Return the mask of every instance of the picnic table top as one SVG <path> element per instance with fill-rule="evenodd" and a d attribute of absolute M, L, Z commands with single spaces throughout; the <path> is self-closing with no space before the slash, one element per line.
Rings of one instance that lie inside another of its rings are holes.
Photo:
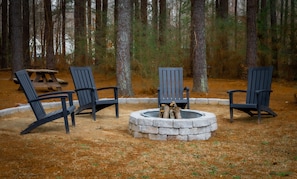
<path fill-rule="evenodd" d="M 26 69 L 27 72 L 38 73 L 36 72 L 47 73 L 58 73 L 58 71 L 57 70 L 43 69 Z"/>

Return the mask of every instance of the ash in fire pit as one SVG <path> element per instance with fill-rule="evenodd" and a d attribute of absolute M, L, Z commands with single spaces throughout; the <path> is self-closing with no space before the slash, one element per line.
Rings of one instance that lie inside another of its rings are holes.
<path fill-rule="evenodd" d="M 181 119 L 161 118 L 159 113 L 161 109 L 155 108 L 157 109 L 150 109 L 133 112 L 130 114 L 129 125 L 129 130 L 130 134 L 137 138 L 148 138 L 152 140 L 181 140 L 185 141 L 200 140 L 206 140 L 210 138 L 212 133 L 217 129 L 217 123 L 216 116 L 212 113 L 201 111 L 185 109 L 180 109 Z"/>

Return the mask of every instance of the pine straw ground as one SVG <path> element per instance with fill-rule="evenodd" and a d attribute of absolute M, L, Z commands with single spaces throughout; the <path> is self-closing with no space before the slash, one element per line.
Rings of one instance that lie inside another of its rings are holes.
<path fill-rule="evenodd" d="M 146 139 L 135 139 L 128 133 L 127 128 L 130 112 L 137 110 L 151 108 L 155 108 L 157 104 L 120 104 L 120 119 L 115 119 L 114 108 L 110 107 L 98 113 L 97 121 L 92 121 L 91 116 L 76 116 L 76 128 L 71 127 L 70 135 L 65 134 L 62 118 L 38 128 L 25 136 L 18 133 L 35 119 L 31 111 L 0 117 L 0 178 L 7 178 L 280 178 L 284 176 L 291 178 L 297 178 L 297 142 L 296 103 L 293 95 L 296 93 L 296 82 L 274 81 L 272 86 L 271 107 L 279 115 L 273 118 L 264 117 L 261 124 L 257 124 L 257 117 L 250 117 L 241 112 L 236 112 L 234 124 L 229 122 L 229 111 L 228 106 L 210 105 L 192 105 L 191 108 L 215 113 L 217 117 L 218 129 L 208 141 L 192 141 L 188 142 L 176 141 L 153 141 Z M 0 96 L 1 102 L 0 109 L 15 106 L 26 101 L 22 92 L 15 90 L 19 87 L 11 81 L 9 72 L 2 72 L 0 74 Z M 191 97 L 228 98 L 226 91 L 230 89 L 246 89 L 246 81 L 242 80 L 218 79 L 209 79 L 209 94 L 203 94 L 191 93 Z M 136 97 L 157 97 L 150 91 L 154 91 L 151 87 L 152 82 L 134 76 L 133 81 L 133 87 Z M 115 78 L 95 74 L 97 87 L 115 84 Z M 63 89 L 74 89 L 68 72 L 58 73 L 58 77 L 68 81 L 69 85 Z M 185 79 L 185 85 L 192 87 L 192 79 Z"/>

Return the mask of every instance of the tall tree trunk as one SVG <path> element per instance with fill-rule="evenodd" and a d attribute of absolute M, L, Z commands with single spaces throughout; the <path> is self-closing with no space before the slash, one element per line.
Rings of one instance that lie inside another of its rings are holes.
<path fill-rule="evenodd" d="M 61 48 L 60 50 L 61 44 L 61 29 L 62 25 L 61 14 L 62 13 L 61 6 L 61 0 L 56 0 L 57 5 L 57 9 L 59 9 L 54 16 L 55 20 L 54 18 L 54 24 L 56 24 L 56 28 L 54 29 L 56 29 L 54 34 L 55 36 L 54 54 L 58 55 L 58 58 L 62 60 L 61 57 Z"/>
<path fill-rule="evenodd" d="M 288 1 L 290 0 L 284 0 L 284 9 L 283 14 L 282 29 L 283 29 L 282 32 L 281 36 L 282 40 L 282 44 L 283 44 L 282 46 L 286 49 L 283 49 L 287 51 L 289 49 L 285 48 L 287 47 L 287 42 L 288 26 L 288 16 L 289 8 Z"/>
<path fill-rule="evenodd" d="M 270 0 L 270 9 L 271 31 L 271 39 L 272 45 L 271 43 L 272 55 L 272 64 L 274 68 L 273 72 L 275 77 L 278 77 L 278 48 L 277 29 L 277 24 L 276 7 L 276 0 Z"/>
<path fill-rule="evenodd" d="M 293 65 L 293 69 L 295 66 L 295 75 L 296 73 L 296 69 L 297 63 L 296 56 L 297 58 L 296 52 L 297 54 L 296 39 L 296 29 L 295 25 L 296 15 L 295 5 L 296 7 L 295 1 L 297 0 L 291 0 L 291 9 L 290 26 L 291 24 L 290 33 L 290 42 L 291 60 L 292 60 L 291 65 Z"/>
<path fill-rule="evenodd" d="M 267 37 L 268 31 L 268 24 L 267 20 L 268 14 L 268 7 L 266 1 L 267 0 L 262 0 L 261 3 L 260 13 L 259 18 L 258 25 L 258 29 L 259 47 L 260 52 L 259 54 L 259 58 L 261 66 L 265 66 L 267 64 L 268 60 L 268 54 L 266 53 L 265 52 L 268 47 L 268 35 Z"/>
<path fill-rule="evenodd" d="M 247 67 L 253 67 L 257 66 L 257 36 L 256 23 L 257 5 L 257 0 L 248 0 L 247 3 L 247 36 L 246 63 Z"/>
<path fill-rule="evenodd" d="M 29 0 L 23 0 L 23 46 L 24 64 L 24 68 L 30 68 L 31 66 L 30 51 L 29 44 L 30 38 L 29 23 L 29 19 L 30 15 L 29 10 L 30 12 L 29 5 Z"/>
<path fill-rule="evenodd" d="M 233 19 L 235 19 L 235 23 L 234 36 L 234 50 L 238 49 L 237 48 L 237 41 L 238 27 L 238 0 L 235 0 L 234 13 L 235 18 Z"/>
<path fill-rule="evenodd" d="M 152 22 L 153 30 L 153 34 L 155 37 L 155 44 L 157 44 L 158 40 L 157 36 L 158 38 L 158 0 L 152 0 Z"/>
<path fill-rule="evenodd" d="M 107 34 L 106 36 L 107 22 L 108 5 L 108 1 L 106 0 L 96 0 L 96 29 L 95 44 L 96 42 L 95 49 L 96 53 L 95 55 L 96 59 L 95 64 L 99 65 L 98 64 L 103 61 L 106 56 L 106 48 L 107 40 L 106 42 Z"/>
<path fill-rule="evenodd" d="M 95 64 L 98 65 L 101 60 L 102 62 L 102 55 L 101 51 L 102 45 L 101 37 L 102 25 L 102 5 L 101 0 L 96 0 L 96 23 L 95 40 Z"/>
<path fill-rule="evenodd" d="M 87 0 L 87 23 L 88 31 L 87 35 L 88 37 L 87 41 L 88 47 L 88 58 L 87 62 L 93 62 L 92 61 L 93 56 L 92 51 L 93 47 L 92 40 L 92 29 L 91 31 L 92 27 L 92 0 Z M 91 65 L 88 63 L 87 63 L 87 65 Z"/>
<path fill-rule="evenodd" d="M 61 34 L 62 38 L 61 36 L 62 40 L 61 38 L 62 42 L 62 56 L 65 61 L 66 52 L 66 48 L 65 33 L 66 16 L 66 0 L 61 0 L 62 20 L 62 27 L 61 32 L 62 30 Z"/>
<path fill-rule="evenodd" d="M 289 11 L 289 0 L 284 0 L 283 20 L 282 27 L 282 32 L 281 36 L 282 40 L 281 39 L 282 47 L 282 55 L 283 55 L 288 59 L 290 59 L 290 55 L 288 53 L 290 49 L 290 46 L 288 42 L 288 34 L 289 28 L 288 30 L 289 25 L 288 21 Z M 292 73 L 291 71 L 287 69 L 284 73 L 284 76 L 288 79 Z M 284 62 L 287 62 L 282 64 L 287 68 L 287 67 L 289 60 Z M 296 71 L 294 68 L 293 71 Z"/>
<path fill-rule="evenodd" d="M 208 92 L 207 68 L 206 59 L 206 52 L 205 31 L 205 0 L 191 0 L 192 8 L 193 12 L 192 13 L 192 23 L 193 33 L 192 37 L 193 45 L 192 49 L 193 59 L 193 87 L 192 91 L 197 92 Z"/>
<path fill-rule="evenodd" d="M 217 17 L 219 18 L 226 19 L 228 16 L 228 7 L 229 5 L 228 0 L 216 0 L 216 9 Z"/>
<path fill-rule="evenodd" d="M 115 5 L 114 6 L 114 25 L 115 23 L 114 32 L 114 40 L 115 44 L 114 42 L 115 49 L 117 49 L 116 44 L 117 46 L 116 40 L 117 42 L 117 36 L 118 22 L 118 6 L 119 0 L 114 0 Z"/>
<path fill-rule="evenodd" d="M 33 6 L 32 10 L 32 14 L 33 18 L 32 17 L 33 21 L 33 56 L 34 62 L 35 64 L 37 60 L 37 56 L 36 41 L 36 17 L 35 4 L 35 0 L 33 0 L 32 3 L 32 8 Z"/>
<path fill-rule="evenodd" d="M 107 29 L 108 13 L 108 0 L 103 0 L 102 13 L 102 53 L 101 51 L 102 55 L 102 59 L 105 59 L 106 58 L 106 54 L 107 40 Z"/>
<path fill-rule="evenodd" d="M 134 12 L 133 14 L 134 16 L 134 20 L 138 22 L 138 20 L 139 22 L 141 18 L 140 11 L 140 5 L 139 0 L 132 0 L 133 4 L 133 8 Z"/>
<path fill-rule="evenodd" d="M 147 23 L 147 7 L 148 9 L 147 5 L 147 3 L 148 5 L 147 0 L 141 0 L 141 21 L 143 25 L 146 25 Z"/>
<path fill-rule="evenodd" d="M 120 95 L 125 96 L 133 96 L 132 84 L 131 79 L 131 69 L 130 65 L 131 55 L 131 45 L 132 15 L 131 17 L 132 11 L 132 4 L 131 0 L 127 0 L 125 1 L 118 1 L 118 5 L 117 6 L 118 10 L 117 31 L 116 55 L 117 77 L 117 82 L 119 87 L 119 91 Z"/>
<path fill-rule="evenodd" d="M 56 64 L 55 60 L 53 44 L 53 28 L 52 17 L 51 4 L 51 0 L 46 0 L 44 1 L 45 17 L 45 33 L 46 49 L 46 68 L 49 69 L 55 69 Z"/>
<path fill-rule="evenodd" d="M 216 3 L 216 29 L 221 29 L 217 31 L 216 32 L 216 37 L 218 41 L 219 45 L 218 49 L 217 47 L 216 58 L 219 59 L 221 65 L 220 65 L 218 70 L 219 74 L 220 75 L 224 74 L 226 69 L 228 69 L 229 65 L 228 62 L 229 60 L 228 59 L 230 55 L 228 53 L 229 48 L 228 45 L 228 26 L 227 28 L 228 20 L 228 0 L 217 0 Z"/>
<path fill-rule="evenodd" d="M 86 11 L 86 0 L 75 0 L 74 3 L 74 18 L 75 28 L 74 32 L 75 40 L 75 55 L 74 64 L 80 66 L 85 65 L 87 64 L 87 60 L 86 56 L 87 48 L 86 29 L 86 17 L 85 19 Z"/>
<path fill-rule="evenodd" d="M 160 7 L 159 14 L 159 42 L 161 46 L 166 44 L 166 34 L 167 18 L 167 9 L 166 11 L 167 7 L 166 0 L 159 0 L 159 9 Z"/>
<path fill-rule="evenodd" d="M 10 1 L 9 9 L 9 13 L 10 21 L 9 19 L 10 25 L 10 40 L 11 48 L 12 62 L 12 74 L 16 73 L 15 72 L 24 68 L 23 63 L 23 37 L 22 28 L 23 30 L 22 23 L 22 10 L 21 1 L 11 0 L 13 1 Z"/>
<path fill-rule="evenodd" d="M 8 66 L 8 19 L 8 13 L 7 9 L 8 5 L 7 0 L 2 0 L 2 19 L 2 34 L 1 39 L 2 39 L 0 51 L 0 58 L 1 68 L 7 68 Z"/>

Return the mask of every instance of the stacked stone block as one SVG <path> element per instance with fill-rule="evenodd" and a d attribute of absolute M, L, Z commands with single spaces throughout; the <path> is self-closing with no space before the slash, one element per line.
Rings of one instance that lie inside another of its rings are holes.
<path fill-rule="evenodd" d="M 157 111 L 160 109 L 151 109 L 138 111 L 130 113 L 129 126 L 129 130 L 130 134 L 137 138 L 148 138 L 152 140 L 180 140 L 184 141 L 201 140 L 208 140 L 213 132 L 218 128 L 217 123 L 216 116 L 212 113 L 202 111 L 186 110 L 183 111 L 187 111 L 196 112 L 202 115 L 200 117 L 184 119 L 167 119 L 156 117 L 145 117 L 142 113 L 150 111 Z"/>

